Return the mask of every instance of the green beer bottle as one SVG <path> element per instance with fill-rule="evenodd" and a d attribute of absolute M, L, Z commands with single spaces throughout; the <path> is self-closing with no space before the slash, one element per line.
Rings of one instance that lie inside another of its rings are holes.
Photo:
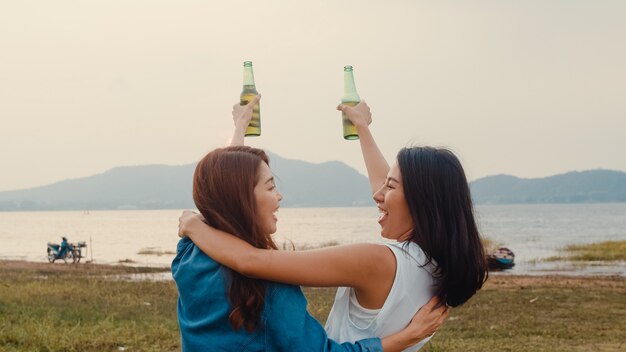
<path fill-rule="evenodd" d="M 243 89 L 240 96 L 240 105 L 247 105 L 258 93 L 256 89 L 253 72 L 252 63 L 251 61 L 244 61 L 243 80 Z M 245 136 L 261 136 L 260 106 L 259 102 L 253 109 L 252 118 L 245 132 Z"/>
<path fill-rule="evenodd" d="M 344 67 L 344 94 L 342 98 L 341 103 L 346 105 L 353 106 L 357 105 L 360 102 L 360 98 L 356 90 L 355 81 L 354 83 L 353 67 L 348 65 Z M 359 139 L 359 137 L 356 128 L 352 122 L 348 119 L 346 115 L 342 112 L 343 131 L 344 139 L 349 140 L 355 140 Z"/>

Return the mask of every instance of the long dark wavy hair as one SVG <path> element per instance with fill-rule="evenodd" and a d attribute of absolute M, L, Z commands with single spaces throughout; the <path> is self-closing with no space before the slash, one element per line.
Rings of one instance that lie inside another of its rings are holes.
<path fill-rule="evenodd" d="M 257 248 L 266 249 L 273 249 L 277 248 L 270 235 L 263 233 L 255 219 L 257 211 L 254 189 L 259 179 L 259 170 L 262 162 L 269 164 L 268 158 L 263 150 L 244 146 L 238 146 L 217 149 L 207 154 L 198 164 L 195 170 L 193 185 L 193 197 L 196 207 L 204 217 L 207 224 L 215 228 L 232 234 L 240 238 Z M 233 329 L 238 330 L 242 327 L 247 331 L 253 331 L 260 326 L 260 318 L 264 306 L 265 284 L 263 280 L 251 279 L 231 270 L 228 297 L 233 309 L 228 317 Z"/>
<path fill-rule="evenodd" d="M 435 267 L 434 275 L 436 279 L 435 294 L 450 306 L 454 307 L 464 303 L 481 288 L 488 275 L 484 250 L 474 217 L 472 200 L 468 183 L 459 159 L 450 150 L 430 147 L 411 147 L 401 149 L 397 155 L 405 196 L 414 225 L 410 240 L 418 244 L 427 256 L 427 264 L 432 263 Z"/>

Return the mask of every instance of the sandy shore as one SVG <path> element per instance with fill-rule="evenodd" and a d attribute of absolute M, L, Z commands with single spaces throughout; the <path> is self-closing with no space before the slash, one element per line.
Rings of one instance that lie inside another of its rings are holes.
<path fill-rule="evenodd" d="M 619 276 L 578 276 L 556 275 L 504 275 L 500 273 L 491 274 L 484 287 L 486 289 L 517 289 L 527 287 L 539 287 L 548 285 L 554 287 L 582 287 L 623 288 L 626 284 L 626 278 Z M 119 264 L 115 265 L 105 264 L 84 263 L 74 264 L 33 262 L 16 260 L 0 260 L 0 269 L 8 271 L 20 271 L 35 272 L 48 275 L 72 273 L 91 276 L 119 274 L 154 273 L 170 272 L 170 267 L 142 267 Z"/>
<path fill-rule="evenodd" d="M 558 275 L 534 276 L 498 275 L 491 275 L 484 287 L 487 289 L 508 289 L 506 288 L 516 289 L 528 287 L 537 287 L 546 286 L 567 288 L 572 287 L 618 288 L 624 288 L 626 285 L 626 278 L 619 276 L 566 276 Z"/>

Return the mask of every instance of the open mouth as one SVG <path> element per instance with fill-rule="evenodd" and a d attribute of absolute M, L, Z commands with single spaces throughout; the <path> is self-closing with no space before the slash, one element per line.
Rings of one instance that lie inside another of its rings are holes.
<path fill-rule="evenodd" d="M 388 216 L 388 212 L 384 209 L 379 206 L 378 205 L 379 215 L 378 222 L 380 223 L 382 221 Z"/>

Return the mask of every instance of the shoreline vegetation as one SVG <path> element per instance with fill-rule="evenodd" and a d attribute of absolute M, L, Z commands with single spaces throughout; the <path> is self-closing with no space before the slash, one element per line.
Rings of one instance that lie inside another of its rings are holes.
<path fill-rule="evenodd" d="M 605 241 L 603 242 L 580 245 L 570 245 L 565 247 L 561 252 L 565 253 L 561 256 L 554 256 L 546 259 L 546 261 L 563 261 L 586 262 L 605 262 L 626 261 L 626 241 Z"/>
<path fill-rule="evenodd" d="M 174 255 L 177 253 L 174 251 L 168 250 L 164 250 L 160 248 L 156 247 L 146 247 L 139 250 L 138 255 L 153 255 L 157 256 L 168 255 Z"/>
<path fill-rule="evenodd" d="M 141 267 L 91 264 L 70 265 L 26 262 L 22 261 L 0 261 L 0 351 L 180 351 L 180 344 L 176 313 L 177 292 L 173 281 L 128 280 L 135 274 L 150 274 L 168 272 L 168 268 Z M 522 349 L 536 351 L 616 351 L 626 349 L 626 306 L 623 301 L 626 294 L 626 279 L 622 277 L 542 277 L 491 275 L 482 290 L 463 306 L 452 310 L 449 319 L 422 351 L 430 352 L 447 351 L 486 351 Z M 335 288 L 302 288 L 309 301 L 309 311 L 323 324 L 333 303 Z"/>

